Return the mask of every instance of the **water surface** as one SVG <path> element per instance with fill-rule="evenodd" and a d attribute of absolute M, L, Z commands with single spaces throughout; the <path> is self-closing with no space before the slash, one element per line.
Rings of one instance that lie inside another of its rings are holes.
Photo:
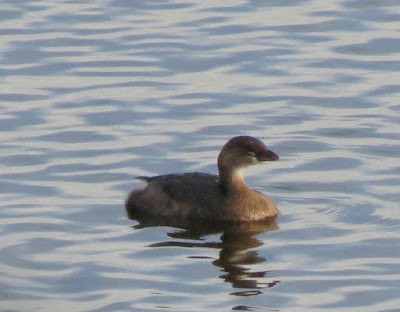
<path fill-rule="evenodd" d="M 396 1 L 234 1 L 229 3 L 188 1 L 181 2 L 167 1 L 135 2 L 118 0 L 83 3 L 79 1 L 32 1 L 3 2 L 0 6 L 0 203 L 0 309 L 4 311 L 250 311 L 398 311 L 400 283 L 399 143 L 400 135 L 399 73 L 400 56 L 399 25 L 400 4 Z M 280 155 L 280 161 L 248 169 L 246 182 L 253 187 L 270 195 L 277 203 L 282 213 L 276 225 L 253 228 L 181 228 L 140 223 L 126 217 L 123 202 L 131 188 L 140 186 L 133 176 L 190 171 L 216 172 L 215 161 L 221 147 L 230 137 L 248 133 L 259 138 Z"/>

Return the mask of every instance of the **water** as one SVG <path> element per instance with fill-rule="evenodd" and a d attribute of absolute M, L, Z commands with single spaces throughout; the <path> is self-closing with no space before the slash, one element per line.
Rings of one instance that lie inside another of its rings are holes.
<path fill-rule="evenodd" d="M 399 83 L 400 55 L 399 26 L 400 1 L 234 1 L 224 4 L 214 1 L 91 1 L 31 1 L 4 2 L 0 3 L 0 167 L 0 249 L 0 310 L 5 311 L 249 311 L 399 311 L 400 271 L 399 154 L 400 125 Z M 258 137 L 281 156 L 280 161 L 247 170 L 247 184 L 273 197 L 282 212 L 276 227 L 207 229 L 183 229 L 139 223 L 126 217 L 123 202 L 130 189 L 141 185 L 132 179 L 136 175 L 191 171 L 216 172 L 215 161 L 220 148 L 229 138 L 239 134 L 248 134 Z"/>

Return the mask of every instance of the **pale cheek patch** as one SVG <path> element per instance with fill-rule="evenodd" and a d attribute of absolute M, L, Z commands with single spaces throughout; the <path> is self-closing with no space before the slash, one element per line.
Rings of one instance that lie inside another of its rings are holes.
<path fill-rule="evenodd" d="M 243 169 L 241 168 L 237 169 L 233 174 L 233 180 L 236 181 L 242 181 L 244 180 Z"/>

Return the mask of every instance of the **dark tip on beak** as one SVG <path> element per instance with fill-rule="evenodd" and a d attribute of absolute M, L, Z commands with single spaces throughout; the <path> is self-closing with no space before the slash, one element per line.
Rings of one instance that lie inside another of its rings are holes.
<path fill-rule="evenodd" d="M 256 157 L 258 161 L 276 161 L 280 158 L 279 157 L 277 154 L 270 150 L 267 149 L 263 151 L 262 152 L 257 154 Z"/>

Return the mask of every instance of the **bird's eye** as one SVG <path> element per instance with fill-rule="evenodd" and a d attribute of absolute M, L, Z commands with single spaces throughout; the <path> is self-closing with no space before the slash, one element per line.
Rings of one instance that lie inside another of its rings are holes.
<path fill-rule="evenodd" d="M 248 151 L 246 152 L 247 156 L 252 157 L 256 157 L 256 155 L 254 151 Z"/>

